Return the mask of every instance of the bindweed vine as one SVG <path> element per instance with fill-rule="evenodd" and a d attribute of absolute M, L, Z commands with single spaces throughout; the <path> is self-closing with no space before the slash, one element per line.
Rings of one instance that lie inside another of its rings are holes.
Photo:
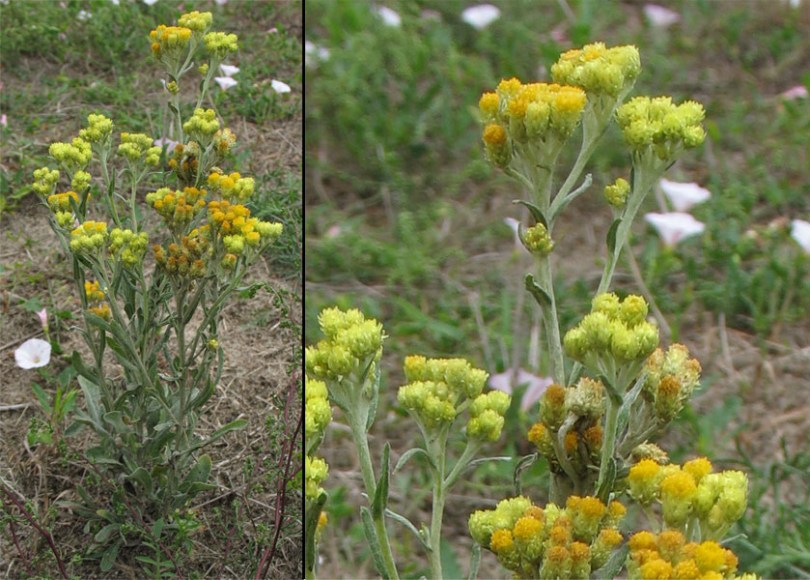
<path fill-rule="evenodd" d="M 85 530 L 94 534 L 89 554 L 100 559 L 103 572 L 113 567 L 119 551 L 137 537 L 155 547 L 155 558 L 138 556 L 155 576 L 176 568 L 167 546 L 183 545 L 201 524 L 187 508 L 192 499 L 215 486 L 209 481 L 212 463 L 204 448 L 231 431 L 244 427 L 247 421 L 236 418 L 203 438 L 197 424 L 220 379 L 225 358 L 218 334 L 223 308 L 241 287 L 248 268 L 282 234 L 281 224 L 258 220 L 244 204 L 254 194 L 254 179 L 223 170 L 237 139 L 213 109 L 202 109 L 212 76 L 224 57 L 238 49 L 237 35 L 211 31 L 212 14 L 196 12 L 181 15 L 177 26 L 160 25 L 150 33 L 152 55 L 164 69 L 169 121 L 163 138 L 123 131 L 117 135 L 114 120 L 100 114 L 89 114 L 86 127 L 68 142 L 50 144 L 49 153 L 59 168 L 42 167 L 34 172 L 34 190 L 46 200 L 51 212 L 51 226 L 63 251 L 70 258 L 83 312 L 83 336 L 92 356 L 88 362 L 76 351 L 71 359 L 85 400 L 67 434 L 90 428 L 96 443 L 85 451 L 98 480 L 112 482 L 114 490 L 111 502 L 96 497 L 81 485 L 77 490 L 82 501 L 66 504 L 88 520 Z M 195 83 L 200 91 L 187 97 L 181 86 Z M 144 212 L 142 197 L 154 214 Z"/>
<path fill-rule="evenodd" d="M 705 141 L 703 106 L 691 100 L 677 105 L 668 97 L 628 97 L 642 69 L 636 46 L 608 47 L 598 42 L 563 54 L 551 70 L 553 83 L 529 83 L 509 78 L 479 99 L 483 143 L 488 161 L 525 187 L 527 197 L 514 202 L 527 208 L 532 223 L 518 227 L 519 239 L 534 258 L 534 271 L 526 274 L 524 284 L 542 311 L 549 370 L 554 382 L 541 396 L 538 420 L 527 433 L 537 452 L 519 463 L 545 458 L 550 470 L 549 502 L 538 506 L 526 495 L 503 499 L 495 509 L 477 511 L 469 518 L 469 530 L 475 542 L 469 577 L 475 577 L 480 547 L 490 552 L 518 578 L 610 578 L 623 573 L 631 578 L 733 578 L 737 572 L 737 557 L 718 543 L 745 511 L 748 481 L 741 471 L 716 472 L 706 457 L 676 465 L 651 441 L 678 415 L 699 384 L 701 367 L 683 344 L 660 345 L 658 326 L 648 320 L 648 303 L 638 295 L 621 296 L 609 291 L 618 262 L 639 210 L 652 187 L 681 155 Z M 461 359 L 437 360 L 409 356 L 405 361 L 406 385 L 399 389 L 398 402 L 416 420 L 424 446 L 403 452 L 397 470 L 416 454 L 425 457 L 434 488 L 431 527 L 422 531 L 387 507 L 390 449 L 386 443 L 377 477 L 369 453 L 367 438 L 379 397 L 379 366 L 384 335 L 381 325 L 355 310 L 326 309 L 318 319 L 326 339 L 307 349 L 306 577 L 315 578 L 317 542 L 326 522 L 322 509 L 329 496 L 322 487 L 328 475 L 328 464 L 314 455 L 332 418 L 330 402 L 342 411 L 357 448 L 370 505 L 359 509 L 378 573 L 387 578 L 398 577 L 384 518 L 396 519 L 416 534 L 427 552 L 432 578 L 443 578 L 440 550 L 442 515 L 447 490 L 484 444 L 499 439 L 510 397 L 502 393 L 481 393 L 488 377 Z M 615 122 L 622 133 L 632 167 L 629 175 L 605 187 L 604 197 L 614 217 L 606 238 L 607 255 L 590 313 L 565 333 L 560 325 L 551 257 L 557 247 L 553 234 L 558 219 L 576 198 L 591 191 L 592 177 L 583 173 L 609 125 Z M 447 450 L 447 434 L 466 412 L 465 449 L 453 466 Z M 581 138 L 578 155 L 559 185 L 559 159 L 580 126 Z M 647 523 L 625 517 L 629 505 L 636 504 Z"/>

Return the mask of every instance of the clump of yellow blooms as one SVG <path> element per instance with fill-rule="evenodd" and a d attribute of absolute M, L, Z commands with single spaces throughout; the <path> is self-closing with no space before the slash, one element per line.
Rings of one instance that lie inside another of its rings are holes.
<path fill-rule="evenodd" d="M 204 40 L 206 50 L 213 56 L 219 59 L 223 59 L 229 54 L 238 50 L 238 38 L 236 34 L 228 34 L 221 32 L 210 32 L 205 35 Z"/>
<path fill-rule="evenodd" d="M 344 312 L 337 308 L 329 308 L 321 311 L 318 318 L 320 327 L 325 337 L 314 346 L 307 346 L 305 356 L 306 371 L 310 377 L 326 382 L 328 386 L 331 381 L 341 381 L 343 377 L 355 373 L 373 373 L 373 365 L 380 360 L 382 352 L 382 344 L 385 337 L 381 324 L 373 319 L 368 319 L 356 308 Z"/>
<path fill-rule="evenodd" d="M 84 286 L 86 299 L 89 305 L 88 311 L 106 320 L 111 319 L 111 313 L 109 305 L 104 301 L 106 297 L 105 293 L 100 288 L 99 281 L 90 282 L 85 280 Z"/>
<path fill-rule="evenodd" d="M 71 181 L 71 186 L 73 190 L 77 192 L 82 193 L 88 189 L 90 185 L 91 179 L 91 175 L 85 171 L 77 171 L 74 175 Z"/>
<path fill-rule="evenodd" d="M 589 94 L 604 95 L 617 99 L 629 92 L 641 70 L 639 51 L 636 47 L 630 45 L 607 48 L 604 43 L 594 43 L 579 49 L 573 49 L 563 53 L 550 70 L 555 82 L 580 87 Z"/>
<path fill-rule="evenodd" d="M 47 200 L 49 208 L 55 213 L 60 212 L 68 212 L 72 211 L 70 200 L 72 199 L 74 203 L 78 204 L 79 200 L 78 195 L 73 191 L 67 191 L 69 192 L 54 194 L 50 195 Z"/>
<path fill-rule="evenodd" d="M 160 155 L 162 151 L 160 147 L 153 146 L 153 140 L 147 135 L 140 133 L 129 133 L 123 132 L 121 135 L 121 143 L 118 148 L 118 153 L 123 156 L 129 161 L 133 163 L 143 160 L 149 165 L 155 167 L 159 164 Z"/>
<path fill-rule="evenodd" d="M 136 233 L 129 229 L 114 228 L 110 233 L 109 242 L 109 254 L 120 260 L 126 268 L 131 268 L 140 263 L 146 250 L 148 243 L 148 235 L 146 232 Z"/>
<path fill-rule="evenodd" d="M 159 245 L 153 245 L 152 249 L 159 267 L 163 268 L 169 274 L 181 277 L 199 278 L 205 275 L 207 268 L 207 262 L 211 249 L 209 241 L 209 225 L 204 225 L 191 231 L 188 235 L 181 238 L 180 244 L 170 243 L 166 249 Z"/>
<path fill-rule="evenodd" d="M 628 578 L 648 580 L 669 579 L 685 580 L 703 578 L 734 578 L 737 568 L 738 560 L 732 551 L 724 548 L 714 541 L 692 542 L 687 543 L 682 533 L 676 530 L 665 530 L 658 534 L 654 534 L 648 531 L 640 531 L 629 538 L 628 545 L 630 549 L 627 561 Z"/>
<path fill-rule="evenodd" d="M 591 572 L 603 566 L 612 552 L 623 540 L 617 526 L 627 511 L 621 503 L 614 501 L 607 506 L 596 497 L 569 496 L 564 509 L 551 503 L 542 508 L 535 505 L 527 498 L 521 496 L 501 501 L 494 510 L 475 511 L 469 519 L 469 529 L 474 540 L 495 554 L 501 564 L 513 572 L 517 578 L 589 578 Z"/>
<path fill-rule="evenodd" d="M 236 143 L 236 136 L 229 128 L 225 128 L 216 132 L 214 136 L 214 145 L 215 149 L 220 156 L 226 155 Z"/>
<path fill-rule="evenodd" d="M 305 388 L 305 429 L 308 453 L 315 448 L 322 438 L 325 430 L 332 418 L 332 411 L 328 399 L 328 393 L 326 385 L 323 381 L 314 380 L 307 377 Z"/>
<path fill-rule="evenodd" d="M 105 247 L 108 235 L 106 223 L 88 220 L 71 231 L 70 250 L 75 253 L 91 253 Z"/>
<path fill-rule="evenodd" d="M 179 231 L 186 227 L 194 218 L 196 214 L 206 206 L 205 199 L 206 191 L 191 187 L 186 187 L 181 191 L 176 191 L 169 188 L 162 188 L 147 194 L 146 199 L 147 203 L 154 208 L 168 226 L 174 231 Z"/>
<path fill-rule="evenodd" d="M 151 49 L 156 59 L 166 63 L 170 63 L 178 61 L 184 53 L 188 45 L 192 35 L 192 30 L 184 26 L 167 26 L 162 24 L 150 32 Z"/>
<path fill-rule="evenodd" d="M 307 499 L 316 499 L 323 490 L 320 485 L 326 478 L 328 474 L 328 465 L 323 459 L 306 455 L 305 460 L 305 495 Z"/>
<path fill-rule="evenodd" d="M 213 17 L 211 12 L 206 12 L 192 11 L 192 12 L 181 15 L 178 20 L 178 25 L 189 29 L 195 33 L 205 33 L 211 26 Z"/>
<path fill-rule="evenodd" d="M 681 410 L 692 394 L 699 382 L 701 367 L 697 360 L 689 357 L 689 351 L 683 344 L 672 344 L 665 353 L 662 349 L 656 349 L 648 359 L 645 366 L 646 373 L 642 394 L 645 399 L 652 407 L 656 416 L 663 422 L 671 421 Z"/>
<path fill-rule="evenodd" d="M 60 163 L 62 167 L 67 173 L 71 175 L 77 171 L 85 169 L 89 163 L 92 157 L 92 149 L 90 143 L 81 138 L 75 137 L 70 144 L 66 143 L 57 142 L 50 145 L 49 150 L 50 156 Z"/>
<path fill-rule="evenodd" d="M 196 108 L 191 118 L 183 124 L 183 130 L 191 137 L 203 145 L 208 144 L 221 127 L 213 109 L 208 109 Z"/>
<path fill-rule="evenodd" d="M 60 176 L 59 171 L 45 167 L 37 169 L 33 172 L 34 182 L 32 187 L 35 192 L 43 196 L 47 196 L 53 193 Z"/>
<path fill-rule="evenodd" d="M 483 139 L 488 157 L 492 163 L 501 168 L 510 166 L 514 157 L 525 163 L 536 156 L 537 148 L 550 147 L 550 151 L 556 150 L 570 135 L 579 122 L 586 103 L 585 93 L 580 88 L 555 84 L 535 83 L 523 84 L 516 78 L 501 81 L 495 92 L 485 93 L 479 101 L 479 109 L 484 122 Z"/>
<path fill-rule="evenodd" d="M 101 114 L 90 114 L 87 119 L 88 121 L 88 127 L 80 130 L 78 137 L 92 144 L 102 144 L 109 141 L 113 128 L 113 124 L 112 120 Z"/>
<path fill-rule="evenodd" d="M 685 149 L 694 148 L 702 144 L 705 138 L 705 131 L 701 124 L 705 116 L 703 106 L 695 101 L 689 101 L 676 106 L 670 97 L 635 97 L 617 109 L 616 119 L 626 142 L 637 156 L 646 159 L 668 162 L 673 160 Z"/>
<path fill-rule="evenodd" d="M 712 473 L 711 463 L 704 456 L 687 462 L 683 466 L 673 465 L 662 466 L 650 459 L 641 460 L 630 468 L 627 478 L 628 490 L 631 496 L 642 505 L 649 505 L 655 501 L 661 502 L 664 522 L 670 527 L 682 530 L 699 523 L 702 539 L 719 539 L 743 514 L 746 508 L 748 483 L 747 478 L 741 471 L 730 471 Z"/>
<path fill-rule="evenodd" d="M 546 226 L 541 223 L 537 223 L 522 233 L 522 240 L 524 245 L 529 252 L 538 256 L 544 257 L 550 254 L 554 247 L 554 242 L 553 242 Z"/>
<path fill-rule="evenodd" d="M 254 179 L 249 177 L 242 177 L 238 172 L 234 172 L 229 175 L 225 175 L 218 172 L 212 172 L 206 181 L 213 191 L 219 192 L 225 200 L 243 202 L 253 195 L 255 184 Z"/>
<path fill-rule="evenodd" d="M 617 362 L 621 365 L 646 359 L 658 345 L 658 329 L 646 320 L 648 309 L 646 301 L 640 296 L 630 295 L 622 301 L 613 293 L 599 294 L 593 299 L 591 313 L 585 316 L 577 326 L 567 332 L 564 338 L 564 346 L 567 354 L 597 374 L 610 376 L 606 369 L 615 368 Z"/>

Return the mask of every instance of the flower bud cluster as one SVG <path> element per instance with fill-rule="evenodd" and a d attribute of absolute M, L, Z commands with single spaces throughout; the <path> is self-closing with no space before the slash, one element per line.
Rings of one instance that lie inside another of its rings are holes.
<path fill-rule="evenodd" d="M 248 248 L 255 248 L 264 240 L 275 240 L 280 236 L 283 230 L 282 224 L 262 221 L 256 218 L 250 218 L 250 209 L 240 204 L 231 204 L 225 200 L 213 200 L 208 203 L 208 216 L 214 232 L 219 236 L 228 254 L 228 260 L 234 260 Z"/>
<path fill-rule="evenodd" d="M 644 398 L 652 407 L 656 416 L 663 422 L 667 422 L 673 419 L 681 410 L 692 394 L 699 382 L 701 369 L 700 363 L 695 358 L 689 358 L 689 350 L 682 344 L 672 344 L 665 353 L 659 348 L 654 351 L 646 363 L 647 374 L 642 393 Z"/>
<path fill-rule="evenodd" d="M 536 154 L 530 147 L 552 143 L 559 145 L 567 139 L 579 122 L 586 103 L 585 92 L 576 87 L 541 83 L 522 84 L 517 78 L 501 81 L 495 92 L 484 93 L 479 102 L 479 107 L 484 123 L 483 139 L 488 158 L 498 167 L 505 168 L 510 165 L 514 153 L 527 158 Z"/>
<path fill-rule="evenodd" d="M 49 148 L 49 154 L 70 174 L 86 168 L 92 158 L 92 149 L 90 143 L 78 137 L 73 139 L 70 144 L 58 142 L 51 144 Z"/>
<path fill-rule="evenodd" d="M 49 195 L 53 193 L 60 176 L 59 171 L 45 167 L 37 169 L 33 172 L 34 182 L 32 187 L 35 192 L 43 196 Z"/>
<path fill-rule="evenodd" d="M 218 59 L 223 59 L 229 54 L 238 50 L 238 38 L 236 34 L 228 34 L 221 32 L 210 32 L 205 35 L 204 40 L 206 50 Z"/>
<path fill-rule="evenodd" d="M 87 119 L 89 126 L 79 131 L 79 137 L 91 144 L 103 144 L 109 141 L 113 128 L 113 124 L 112 120 L 101 114 L 90 114 Z"/>
<path fill-rule="evenodd" d="M 108 235 L 106 223 L 88 220 L 71 231 L 70 250 L 75 253 L 93 253 L 105 247 L 107 242 Z"/>
<path fill-rule="evenodd" d="M 168 188 L 162 188 L 146 195 L 146 201 L 163 219 L 166 224 L 174 231 L 179 231 L 186 227 L 194 218 L 196 214 L 206 206 L 205 198 L 206 191 L 191 187 L 186 187 L 181 191 L 175 191 Z"/>
<path fill-rule="evenodd" d="M 214 136 L 214 146 L 216 151 L 220 156 L 224 156 L 229 153 L 236 142 L 236 136 L 229 128 L 225 128 L 216 132 Z"/>
<path fill-rule="evenodd" d="M 658 534 L 645 531 L 638 532 L 629 538 L 628 545 L 630 549 L 627 560 L 627 571 L 630 579 L 665 579 L 734 578 L 739 561 L 732 551 L 724 548 L 714 541 L 692 542 L 687 543 L 683 534 L 676 530 L 665 530 Z"/>
<path fill-rule="evenodd" d="M 162 24 L 150 32 L 151 49 L 156 59 L 167 64 L 179 61 L 184 54 L 192 35 L 192 30 L 184 26 L 167 26 Z"/>
<path fill-rule="evenodd" d="M 668 163 L 674 161 L 683 150 L 699 146 L 705 140 L 705 131 L 701 124 L 705 116 L 703 105 L 693 101 L 688 101 L 680 105 L 675 105 L 669 97 L 635 97 L 617 109 L 616 118 L 625 140 L 634 152 L 642 156 L 653 156 L 659 160 Z"/>
<path fill-rule="evenodd" d="M 199 144 L 195 141 L 189 141 L 186 145 L 178 144 L 173 150 L 171 159 L 167 162 L 169 169 L 176 171 L 181 181 L 187 184 L 195 184 L 198 167 L 198 161 L 200 154 L 200 149 Z"/>
<path fill-rule="evenodd" d="M 603 372 L 605 368 L 611 367 L 614 361 L 620 364 L 642 360 L 649 356 L 658 345 L 658 329 L 646 320 L 648 305 L 641 296 L 630 295 L 622 301 L 613 293 L 599 294 L 593 299 L 591 313 L 585 316 L 577 326 L 567 332 L 564 338 L 565 352 L 574 359 L 584 364 L 586 368 Z"/>
<path fill-rule="evenodd" d="M 345 312 L 336 308 L 327 308 L 320 313 L 318 320 L 325 338 L 315 345 L 306 348 L 305 361 L 307 373 L 312 377 L 327 383 L 357 373 L 361 375 L 372 372 L 372 365 L 380 359 L 382 352 L 382 344 L 385 337 L 381 324 L 373 319 L 366 319 L 358 309 L 351 309 Z"/>
<path fill-rule="evenodd" d="M 475 541 L 495 554 L 499 562 L 514 573 L 516 578 L 589 578 L 590 573 L 604 565 L 612 552 L 623 540 L 617 526 L 627 510 L 616 500 L 607 506 L 597 498 L 570 496 L 564 509 L 550 503 L 544 508 L 533 505 L 529 499 L 521 496 L 504 500 L 493 510 L 474 512 L 469 520 L 470 532 Z"/>
<path fill-rule="evenodd" d="M 208 177 L 207 182 L 212 191 L 218 192 L 225 200 L 240 202 L 244 202 L 250 198 L 253 194 L 255 186 L 255 182 L 253 178 L 249 177 L 243 177 L 237 172 L 226 175 L 216 172 L 212 172 Z"/>
<path fill-rule="evenodd" d="M 617 209 L 621 209 L 626 204 L 628 196 L 630 192 L 630 185 L 624 178 L 618 178 L 614 183 L 605 187 L 604 194 L 606 200 L 611 206 Z"/>
<path fill-rule="evenodd" d="M 161 153 L 161 148 L 152 145 L 153 141 L 149 136 L 141 133 L 129 133 L 123 132 L 121 135 L 121 143 L 118 148 L 118 153 L 126 158 L 130 162 L 135 163 L 144 160 L 146 164 L 154 167 L 158 166 Z"/>
<path fill-rule="evenodd" d="M 209 226 L 205 225 L 198 229 L 194 229 L 187 236 L 181 237 L 181 244 L 171 243 L 165 249 L 161 246 L 156 244 L 152 248 L 157 264 L 167 272 L 172 275 L 191 278 L 201 278 L 206 274 L 207 262 L 210 252 L 208 237 Z"/>
<path fill-rule="evenodd" d="M 602 95 L 617 99 L 629 92 L 641 70 L 640 58 L 638 49 L 631 45 L 608 48 L 602 43 L 594 43 L 579 49 L 574 49 L 563 53 L 551 69 L 552 78 L 557 83 L 580 87 L 589 94 Z"/>
<path fill-rule="evenodd" d="M 91 175 L 85 171 L 77 171 L 73 176 L 71 182 L 71 186 L 74 191 L 81 193 L 85 192 L 89 188 L 91 180 Z"/>
<path fill-rule="evenodd" d="M 48 205 L 52 212 L 56 213 L 59 212 L 72 212 L 72 207 L 70 202 L 71 198 L 77 205 L 79 201 L 78 195 L 73 191 L 69 191 L 64 193 L 51 194 L 47 199 Z"/>
<path fill-rule="evenodd" d="M 698 458 L 687 462 L 683 466 L 673 465 L 662 466 L 651 459 L 641 460 L 630 468 L 627 479 L 630 495 L 643 505 L 649 505 L 654 501 L 661 502 L 664 521 L 668 527 L 683 529 L 690 519 L 697 519 L 704 538 L 719 539 L 744 513 L 747 503 L 748 480 L 744 473 L 737 471 L 726 471 L 712 474 L 712 465 L 707 458 Z"/>
<path fill-rule="evenodd" d="M 323 459 L 306 455 L 305 460 L 305 495 L 307 499 L 316 499 L 324 490 L 319 486 L 326 478 L 328 474 L 328 465 Z"/>
<path fill-rule="evenodd" d="M 110 233 L 108 250 L 111 255 L 120 260 L 126 268 L 131 268 L 142 261 L 144 255 L 148 244 L 148 235 L 145 231 L 137 234 L 128 229 L 114 228 Z"/>
<path fill-rule="evenodd" d="M 84 286 L 86 299 L 89 304 L 88 311 L 106 320 L 110 320 L 111 314 L 109 304 L 104 302 L 106 295 L 101 289 L 98 281 L 90 282 L 86 280 Z"/>
<path fill-rule="evenodd" d="M 504 416 L 511 403 L 511 396 L 501 391 L 491 391 L 475 398 L 469 408 L 470 418 L 467 424 L 466 433 L 467 437 L 473 439 L 494 442 L 499 438 L 505 421 Z"/>
<path fill-rule="evenodd" d="M 220 125 L 216 117 L 216 112 L 212 109 L 208 109 L 196 108 L 191 118 L 183 124 L 183 130 L 192 138 L 203 144 L 209 143 L 215 134 L 219 131 Z"/>
<path fill-rule="evenodd" d="M 178 25 L 189 29 L 194 33 L 203 33 L 208 31 L 211 27 L 213 18 L 211 12 L 206 12 L 192 11 L 192 12 L 181 15 L 178 20 Z"/>
<path fill-rule="evenodd" d="M 554 247 L 554 243 L 545 225 L 541 223 L 538 223 L 527 229 L 522 235 L 522 241 L 527 250 L 531 253 L 541 257 L 549 256 Z"/>

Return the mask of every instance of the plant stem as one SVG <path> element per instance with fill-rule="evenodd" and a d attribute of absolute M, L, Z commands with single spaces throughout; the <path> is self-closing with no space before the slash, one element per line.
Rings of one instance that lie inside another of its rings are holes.
<path fill-rule="evenodd" d="M 545 330 L 545 337 L 551 364 L 552 377 L 557 384 L 564 386 L 566 385 L 563 351 L 553 283 L 550 259 L 546 257 L 538 261 L 538 280 L 540 285 L 549 297 L 550 305 L 543 313 L 543 319 Z"/>
<path fill-rule="evenodd" d="M 446 466 L 446 432 L 440 435 L 435 445 L 431 445 L 430 453 L 436 464 L 436 469 L 434 473 L 433 498 L 430 532 L 430 551 L 429 555 L 432 579 L 443 579 L 441 555 L 441 533 L 443 514 L 446 497 L 446 488 L 444 482 L 444 474 Z"/>
<path fill-rule="evenodd" d="M 621 408 L 621 404 L 616 402 L 611 397 L 607 397 L 607 405 L 606 420 L 603 441 L 597 488 L 601 500 L 606 504 L 611 491 L 612 481 L 608 487 L 603 489 L 603 485 L 605 485 L 608 471 L 607 466 L 609 462 L 613 460 L 614 451 L 619 412 Z"/>

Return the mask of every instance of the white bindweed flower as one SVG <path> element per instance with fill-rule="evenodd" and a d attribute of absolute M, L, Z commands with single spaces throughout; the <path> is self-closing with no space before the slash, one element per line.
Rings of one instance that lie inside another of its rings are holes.
<path fill-rule="evenodd" d="M 646 4 L 643 9 L 644 14 L 645 16 L 652 26 L 660 28 L 667 28 L 680 21 L 681 17 L 677 12 L 656 4 Z"/>
<path fill-rule="evenodd" d="M 489 4 L 483 4 L 466 8 L 461 15 L 461 19 L 466 23 L 478 30 L 483 30 L 495 21 L 500 17 L 500 11 L 496 6 Z"/>
<path fill-rule="evenodd" d="M 381 6 L 376 9 L 377 13 L 383 21 L 386 26 L 393 27 L 401 27 L 401 18 L 397 12 L 392 9 L 385 6 Z"/>
<path fill-rule="evenodd" d="M 506 225 L 513 231 L 515 247 L 518 248 L 523 248 L 525 251 L 525 248 L 520 240 L 519 233 L 519 228 L 520 222 L 514 218 L 508 217 L 503 220 Z"/>
<path fill-rule="evenodd" d="M 214 81 L 224 90 L 226 90 L 238 84 L 236 80 L 230 77 L 226 76 L 224 77 L 214 77 Z"/>
<path fill-rule="evenodd" d="M 291 87 L 287 84 L 281 81 L 276 80 L 272 80 L 271 85 L 273 89 L 276 93 L 282 94 L 291 92 Z"/>
<path fill-rule="evenodd" d="M 791 222 L 791 237 L 800 245 L 804 252 L 810 254 L 810 222 L 802 220 L 796 219 Z"/>
<path fill-rule="evenodd" d="M 696 220 L 691 214 L 679 212 L 672 212 L 668 213 L 647 213 L 644 218 L 655 229 L 666 246 L 672 247 L 684 239 L 688 237 L 700 234 L 705 230 L 705 224 Z"/>
<path fill-rule="evenodd" d="M 239 68 L 233 65 L 221 64 L 220 69 L 223 74 L 228 77 L 231 77 L 236 74 L 240 72 Z"/>
<path fill-rule="evenodd" d="M 155 4 L 158 0 L 142 0 L 145 5 L 151 6 Z"/>
<path fill-rule="evenodd" d="M 81 21 L 85 21 L 90 19 L 92 17 L 92 13 L 89 12 L 84 10 L 80 10 L 77 15 L 77 19 Z"/>
<path fill-rule="evenodd" d="M 120 5 L 120 0 L 110 0 L 113 4 L 117 6 Z"/>
<path fill-rule="evenodd" d="M 695 205 L 703 202 L 709 199 L 711 195 L 710 191 L 702 187 L 695 183 L 685 183 L 670 181 L 662 178 L 659 183 L 662 190 L 671 203 L 676 212 L 685 212 Z"/>
<path fill-rule="evenodd" d="M 215 2 L 216 4 L 221 6 L 226 4 L 229 1 L 227 0 L 215 0 Z"/>
<path fill-rule="evenodd" d="M 312 66 L 316 65 L 318 61 L 324 61 L 328 60 L 330 56 L 330 52 L 328 48 L 322 47 L 306 39 L 305 44 L 305 64 L 308 66 Z"/>
<path fill-rule="evenodd" d="M 17 364 L 20 368 L 27 369 L 42 367 L 49 363 L 51 351 L 51 347 L 50 343 L 44 340 L 34 338 L 28 340 L 15 350 L 15 359 Z"/>
<path fill-rule="evenodd" d="M 793 100 L 800 99 L 808 97 L 808 91 L 806 87 L 802 85 L 797 85 L 783 92 L 779 95 L 782 99 L 789 100 Z"/>

